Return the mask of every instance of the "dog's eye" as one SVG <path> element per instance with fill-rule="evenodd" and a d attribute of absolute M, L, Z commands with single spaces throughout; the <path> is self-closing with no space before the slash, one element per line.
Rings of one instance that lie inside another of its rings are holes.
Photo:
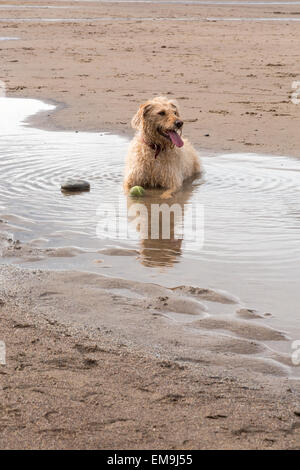
<path fill-rule="evenodd" d="M 162 116 L 165 116 L 166 114 L 166 112 L 164 111 L 160 111 L 158 114 Z"/>

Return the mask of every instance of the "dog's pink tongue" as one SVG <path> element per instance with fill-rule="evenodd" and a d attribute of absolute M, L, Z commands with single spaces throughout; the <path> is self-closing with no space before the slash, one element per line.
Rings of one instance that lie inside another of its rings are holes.
<path fill-rule="evenodd" d="M 178 147 L 182 147 L 184 144 L 183 140 L 181 138 L 177 132 L 173 131 L 169 131 L 168 134 L 173 144 L 177 146 Z"/>

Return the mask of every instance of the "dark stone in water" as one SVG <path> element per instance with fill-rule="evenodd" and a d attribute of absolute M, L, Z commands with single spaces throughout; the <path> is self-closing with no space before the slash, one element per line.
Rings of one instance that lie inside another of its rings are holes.
<path fill-rule="evenodd" d="M 61 185 L 61 189 L 62 191 L 71 192 L 76 192 L 89 191 L 90 189 L 90 183 L 86 181 L 82 180 L 72 180 L 70 179 Z"/>

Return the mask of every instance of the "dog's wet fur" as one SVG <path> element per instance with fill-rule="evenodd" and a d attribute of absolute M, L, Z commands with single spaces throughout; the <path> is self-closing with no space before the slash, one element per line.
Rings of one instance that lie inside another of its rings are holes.
<path fill-rule="evenodd" d="M 142 104 L 132 120 L 132 127 L 138 131 L 130 145 L 126 161 L 124 184 L 124 188 L 127 193 L 134 186 L 141 186 L 145 188 L 165 188 L 161 198 L 169 198 L 181 188 L 184 181 L 201 174 L 201 164 L 196 151 L 188 140 L 181 137 L 183 122 L 180 116 L 177 102 L 163 97 L 157 97 Z"/>

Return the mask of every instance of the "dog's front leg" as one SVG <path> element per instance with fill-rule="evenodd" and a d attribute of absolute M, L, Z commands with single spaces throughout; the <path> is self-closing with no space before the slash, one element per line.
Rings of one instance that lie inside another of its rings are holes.
<path fill-rule="evenodd" d="M 161 194 L 160 198 L 164 199 L 168 199 L 172 198 L 175 193 L 179 190 L 179 187 L 173 187 L 165 191 Z"/>
<path fill-rule="evenodd" d="M 138 184 L 136 181 L 137 181 L 137 179 L 134 174 L 130 173 L 130 174 L 126 176 L 123 183 L 123 187 L 124 191 L 126 194 L 129 193 L 130 189 Z"/>

